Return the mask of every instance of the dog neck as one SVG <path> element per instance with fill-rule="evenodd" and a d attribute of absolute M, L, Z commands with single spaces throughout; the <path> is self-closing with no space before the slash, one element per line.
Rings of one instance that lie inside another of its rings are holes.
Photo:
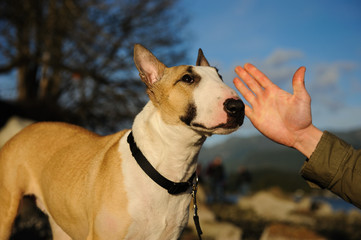
<path fill-rule="evenodd" d="M 135 141 L 142 153 L 157 171 L 165 177 L 172 181 L 176 182 L 185 181 L 189 179 L 195 171 L 197 166 L 197 159 L 200 149 L 206 138 L 188 127 L 184 125 L 169 125 L 164 122 L 159 112 L 152 102 L 150 101 L 136 117 L 134 121 L 132 129 Z"/>

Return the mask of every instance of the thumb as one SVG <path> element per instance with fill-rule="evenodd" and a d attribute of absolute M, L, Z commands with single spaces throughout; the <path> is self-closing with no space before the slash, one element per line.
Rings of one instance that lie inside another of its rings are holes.
<path fill-rule="evenodd" d="M 308 95 L 307 91 L 305 87 L 305 82 L 304 80 L 306 68 L 304 67 L 300 67 L 295 73 L 293 77 L 292 83 L 293 87 L 293 91 L 294 95 L 302 95 L 306 93 Z"/>

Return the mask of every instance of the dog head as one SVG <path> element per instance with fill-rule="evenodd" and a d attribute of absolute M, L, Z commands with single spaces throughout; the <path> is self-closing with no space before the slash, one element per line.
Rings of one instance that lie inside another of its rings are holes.
<path fill-rule="evenodd" d="M 147 86 L 147 92 L 152 103 L 156 106 L 165 122 L 169 124 L 183 124 L 204 135 L 221 134 L 227 134 L 233 132 L 242 125 L 244 117 L 244 105 L 234 90 L 233 90 L 224 83 L 216 68 L 210 66 L 201 49 L 199 49 L 196 66 L 183 65 L 168 68 L 153 55 L 149 50 L 136 43 L 134 50 L 134 60 L 140 76 L 142 80 Z"/>

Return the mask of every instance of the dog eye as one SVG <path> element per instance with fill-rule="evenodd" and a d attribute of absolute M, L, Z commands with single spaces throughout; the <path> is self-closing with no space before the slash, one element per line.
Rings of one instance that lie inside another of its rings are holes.
<path fill-rule="evenodd" d="M 187 74 L 182 77 L 182 81 L 188 83 L 193 83 L 194 81 L 193 77 L 188 74 Z"/>

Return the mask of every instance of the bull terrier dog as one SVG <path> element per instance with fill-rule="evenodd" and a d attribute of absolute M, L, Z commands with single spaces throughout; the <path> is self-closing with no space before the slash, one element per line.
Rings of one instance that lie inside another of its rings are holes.
<path fill-rule="evenodd" d="M 136 44 L 134 48 L 134 61 L 141 79 L 145 83 L 150 100 L 136 117 L 131 130 L 124 130 L 108 136 L 101 136 L 74 125 L 48 122 L 36 123 L 27 127 L 5 144 L 0 153 L 0 239 L 4 240 L 9 238 L 14 220 L 21 200 L 24 195 L 32 195 L 36 197 L 37 206 L 48 215 L 54 240 L 72 239 L 76 240 L 147 239 L 178 239 L 189 218 L 189 206 L 192 199 L 192 182 L 194 182 L 198 154 L 205 139 L 213 134 L 228 134 L 236 130 L 242 125 L 244 117 L 244 105 L 235 92 L 223 82 L 216 68 L 210 66 L 201 49 L 199 49 L 196 66 L 184 65 L 168 68 L 143 46 Z"/>

